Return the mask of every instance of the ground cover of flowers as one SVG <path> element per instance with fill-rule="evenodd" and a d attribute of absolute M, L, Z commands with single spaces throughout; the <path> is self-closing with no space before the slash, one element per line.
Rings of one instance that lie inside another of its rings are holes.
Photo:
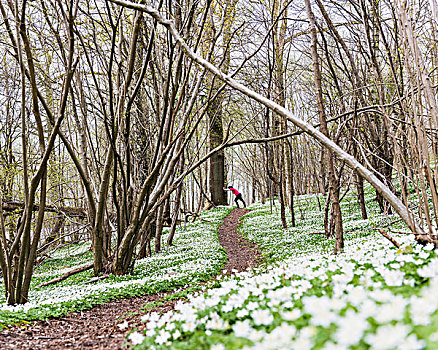
<path fill-rule="evenodd" d="M 167 235 L 163 234 L 163 251 L 150 257 L 138 261 L 132 274 L 124 276 L 111 276 L 104 280 L 93 283 L 87 283 L 92 276 L 92 271 L 86 271 L 75 275 L 57 284 L 39 288 L 35 286 L 59 276 L 72 269 L 92 261 L 92 255 L 87 244 L 67 248 L 52 254 L 52 258 L 37 268 L 33 277 L 29 298 L 29 302 L 23 305 L 8 306 L 5 301 L 3 281 L 0 290 L 0 329 L 8 324 L 29 320 L 45 319 L 52 316 L 56 317 L 71 311 L 82 310 L 117 298 L 138 296 L 146 294 L 171 290 L 211 279 L 222 269 L 226 261 L 226 255 L 218 240 L 217 229 L 222 224 L 223 218 L 229 214 L 231 208 L 222 207 L 202 214 L 202 220 L 198 220 L 194 223 L 179 227 L 174 240 L 174 246 L 166 248 Z"/>
<path fill-rule="evenodd" d="M 323 220 L 315 196 L 302 197 L 300 205 L 307 208 L 295 229 L 282 230 L 277 211 L 271 215 L 269 205 L 257 204 L 251 208 L 255 210 L 248 214 L 240 228 L 243 235 L 258 243 L 270 265 L 257 271 L 247 271 L 218 282 L 219 286 L 204 293 L 192 296 L 189 302 L 177 304 L 176 310 L 159 315 L 155 313 L 144 315 L 141 320 L 145 326 L 145 331 L 132 330 L 128 337 L 137 349 L 404 349 L 438 349 L 438 258 L 431 245 L 424 247 L 417 245 L 411 235 L 392 235 L 403 245 L 399 250 L 371 229 L 395 221 L 396 217 L 384 217 L 378 213 L 373 200 L 374 194 L 369 189 L 367 197 L 370 220 L 361 220 L 359 209 L 353 197 L 346 197 L 343 202 L 346 236 L 345 252 L 337 256 L 332 255 L 334 240 L 326 240 L 322 235 L 308 233 L 321 231 Z"/>

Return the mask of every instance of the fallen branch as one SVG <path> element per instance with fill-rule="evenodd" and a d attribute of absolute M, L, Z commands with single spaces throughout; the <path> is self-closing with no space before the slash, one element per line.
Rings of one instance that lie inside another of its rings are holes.
<path fill-rule="evenodd" d="M 53 205 L 45 205 L 45 211 L 50 212 L 66 215 L 68 217 L 77 217 L 83 219 L 87 217 L 86 211 L 84 208 L 76 207 L 57 207 Z M 20 211 L 24 210 L 24 202 L 14 201 L 6 201 L 2 200 L 2 209 L 5 213 L 5 215 L 9 215 L 11 213 L 15 212 L 16 210 Z M 39 205 L 34 203 L 32 210 L 37 212 L 39 209 Z"/>
<path fill-rule="evenodd" d="M 187 223 L 189 217 L 192 217 L 192 221 L 190 222 L 194 222 L 197 219 L 202 220 L 200 221 L 211 223 L 211 221 L 204 219 L 197 213 L 195 212 L 185 211 L 181 210 L 181 212 L 185 215 L 185 219 L 184 222 Z"/>
<path fill-rule="evenodd" d="M 109 277 L 109 274 L 106 274 L 101 276 L 95 277 L 86 282 L 88 284 L 92 283 L 105 279 Z"/>
<path fill-rule="evenodd" d="M 57 283 L 64 280 L 73 275 L 90 269 L 93 268 L 94 264 L 94 262 L 87 265 L 82 266 L 68 272 L 67 272 L 61 276 L 52 280 L 43 283 L 37 286 L 36 287 L 36 288 L 40 288 L 45 286 Z"/>
<path fill-rule="evenodd" d="M 384 230 L 380 228 L 376 228 L 379 232 L 393 244 L 396 248 L 400 248 L 400 244 L 393 238 Z"/>
<path fill-rule="evenodd" d="M 399 234 L 403 234 L 407 235 L 412 234 L 416 235 L 414 234 L 416 233 L 403 231 L 398 231 L 392 230 L 390 227 L 389 230 L 392 233 Z"/>

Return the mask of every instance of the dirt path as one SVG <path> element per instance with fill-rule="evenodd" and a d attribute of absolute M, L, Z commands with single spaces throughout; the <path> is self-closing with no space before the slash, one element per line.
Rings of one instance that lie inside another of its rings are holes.
<path fill-rule="evenodd" d="M 219 228 L 219 237 L 220 243 L 225 249 L 227 254 L 228 262 L 224 268 L 230 273 L 232 269 L 242 271 L 250 267 L 254 267 L 260 263 L 261 259 L 261 253 L 256 250 L 255 244 L 245 239 L 238 233 L 237 228 L 240 218 L 250 210 L 236 207 L 224 220 L 224 224 Z"/>
<path fill-rule="evenodd" d="M 48 321 L 39 321 L 30 326 L 22 327 L 13 326 L 8 330 L 0 331 L 0 349 L 29 350 L 93 349 L 103 349 L 107 350 L 126 349 L 128 345 L 126 339 L 126 330 L 134 328 L 134 323 L 139 323 L 139 310 L 146 304 L 159 299 L 166 295 L 166 292 L 137 298 L 119 300 L 97 306 L 92 309 L 73 313 L 59 319 L 52 319 Z M 238 220 L 250 210 L 236 208 L 230 214 L 219 229 L 219 236 L 220 242 L 227 252 L 228 262 L 225 268 L 229 272 L 233 269 L 240 271 L 256 265 L 261 258 L 260 253 L 255 249 L 253 244 L 241 237 L 237 232 Z M 167 311 L 173 308 L 175 300 L 152 310 L 156 311 Z M 129 321 L 129 328 L 120 330 L 118 326 L 125 320 Z"/>

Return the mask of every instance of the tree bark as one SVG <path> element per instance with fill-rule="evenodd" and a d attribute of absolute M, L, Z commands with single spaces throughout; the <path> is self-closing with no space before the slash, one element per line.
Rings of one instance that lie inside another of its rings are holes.
<path fill-rule="evenodd" d="M 54 284 L 62 281 L 75 274 L 88 270 L 93 268 L 94 264 L 95 263 L 91 263 L 77 268 L 66 273 L 59 277 L 52 280 L 48 281 L 36 286 L 36 288 L 40 288 L 45 286 Z"/>
<path fill-rule="evenodd" d="M 210 84 L 210 96 L 213 96 L 213 100 L 210 103 L 207 112 L 209 118 L 210 130 L 209 138 L 210 150 L 215 148 L 222 143 L 224 138 L 223 123 L 223 110 L 224 92 L 219 93 L 220 83 L 217 79 L 213 78 Z M 212 155 L 209 161 L 210 166 L 209 173 L 209 188 L 212 202 L 216 205 L 227 205 L 227 195 L 223 188 L 227 184 L 225 168 L 225 152 L 222 150 Z M 225 4 L 223 38 L 223 55 L 221 69 L 225 74 L 228 74 L 230 62 L 230 51 L 228 47 L 231 37 L 231 26 L 234 20 L 233 10 L 233 4 L 235 0 L 226 0 Z M 214 31 L 210 31 L 211 41 L 213 42 Z M 210 26 L 214 27 L 213 22 Z"/>
<path fill-rule="evenodd" d="M 317 35 L 314 15 L 313 14 L 309 0 L 305 0 L 306 8 L 310 24 L 311 38 L 311 52 L 313 64 L 313 68 L 318 110 L 319 114 L 320 130 L 326 137 L 329 137 L 325 112 L 321 79 L 321 75 L 319 63 L 319 57 L 317 51 Z M 326 162 L 328 173 L 329 188 L 334 217 L 335 233 L 335 240 L 336 240 L 334 252 L 336 254 L 343 250 L 344 245 L 343 236 L 343 232 L 342 215 L 339 200 L 339 195 L 338 182 L 336 177 L 336 173 L 332 151 L 326 148 Z"/>
<path fill-rule="evenodd" d="M 176 229 L 177 223 L 178 223 L 179 213 L 181 205 L 181 198 L 183 190 L 183 182 L 181 182 L 177 189 L 175 196 L 175 204 L 173 212 L 171 225 L 167 241 L 167 246 L 171 246 L 173 244 L 173 240 Z M 180 172 L 182 172 L 184 168 L 184 156 L 182 156 L 180 162 Z"/>
<path fill-rule="evenodd" d="M 360 206 L 361 210 L 362 219 L 364 219 L 364 220 L 368 218 L 367 213 L 365 201 L 364 188 L 363 180 L 361 176 L 356 172 L 354 172 L 354 180 L 355 182 L 358 195 L 358 202 Z"/>

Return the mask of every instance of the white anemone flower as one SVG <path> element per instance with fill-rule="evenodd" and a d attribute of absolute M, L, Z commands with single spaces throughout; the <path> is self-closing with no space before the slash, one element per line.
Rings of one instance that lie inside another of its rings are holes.
<path fill-rule="evenodd" d="M 118 328 L 121 330 L 127 329 L 128 327 L 128 322 L 126 320 L 123 322 L 124 323 L 118 324 Z"/>
<path fill-rule="evenodd" d="M 256 325 L 268 325 L 272 323 L 274 319 L 269 309 L 255 309 L 251 314 L 253 320 Z"/>
<path fill-rule="evenodd" d="M 132 343 L 133 345 L 137 345 L 142 343 L 144 341 L 145 337 L 140 333 L 136 331 L 134 332 L 132 332 L 128 337 L 128 338 Z"/>
<path fill-rule="evenodd" d="M 403 324 L 397 324 L 395 325 L 386 325 L 378 328 L 376 334 L 369 334 L 365 337 L 365 341 L 370 345 L 373 350 L 388 350 L 398 348 L 403 342 L 403 340 L 407 338 L 409 331 L 407 326 Z"/>
<path fill-rule="evenodd" d="M 433 243 L 427 243 L 424 247 L 423 249 L 429 251 L 433 251 L 431 250 L 435 249 L 435 247 Z"/>
<path fill-rule="evenodd" d="M 338 328 L 334 338 L 338 344 L 347 347 L 358 343 L 362 337 L 364 332 L 369 326 L 368 322 L 362 314 L 358 314 L 351 310 L 348 310 L 344 318 L 342 318 L 337 322 Z"/>
<path fill-rule="evenodd" d="M 406 305 L 409 304 L 407 300 L 400 296 L 394 296 L 394 299 L 387 303 L 380 306 L 378 314 L 374 317 L 376 321 L 382 324 L 387 323 L 394 320 L 399 322 L 404 317 Z"/>
<path fill-rule="evenodd" d="M 236 324 L 234 324 L 232 328 L 235 336 L 238 337 L 248 338 L 253 331 L 253 329 L 250 324 L 249 320 L 247 319 L 248 320 L 240 321 L 236 322 Z"/>

